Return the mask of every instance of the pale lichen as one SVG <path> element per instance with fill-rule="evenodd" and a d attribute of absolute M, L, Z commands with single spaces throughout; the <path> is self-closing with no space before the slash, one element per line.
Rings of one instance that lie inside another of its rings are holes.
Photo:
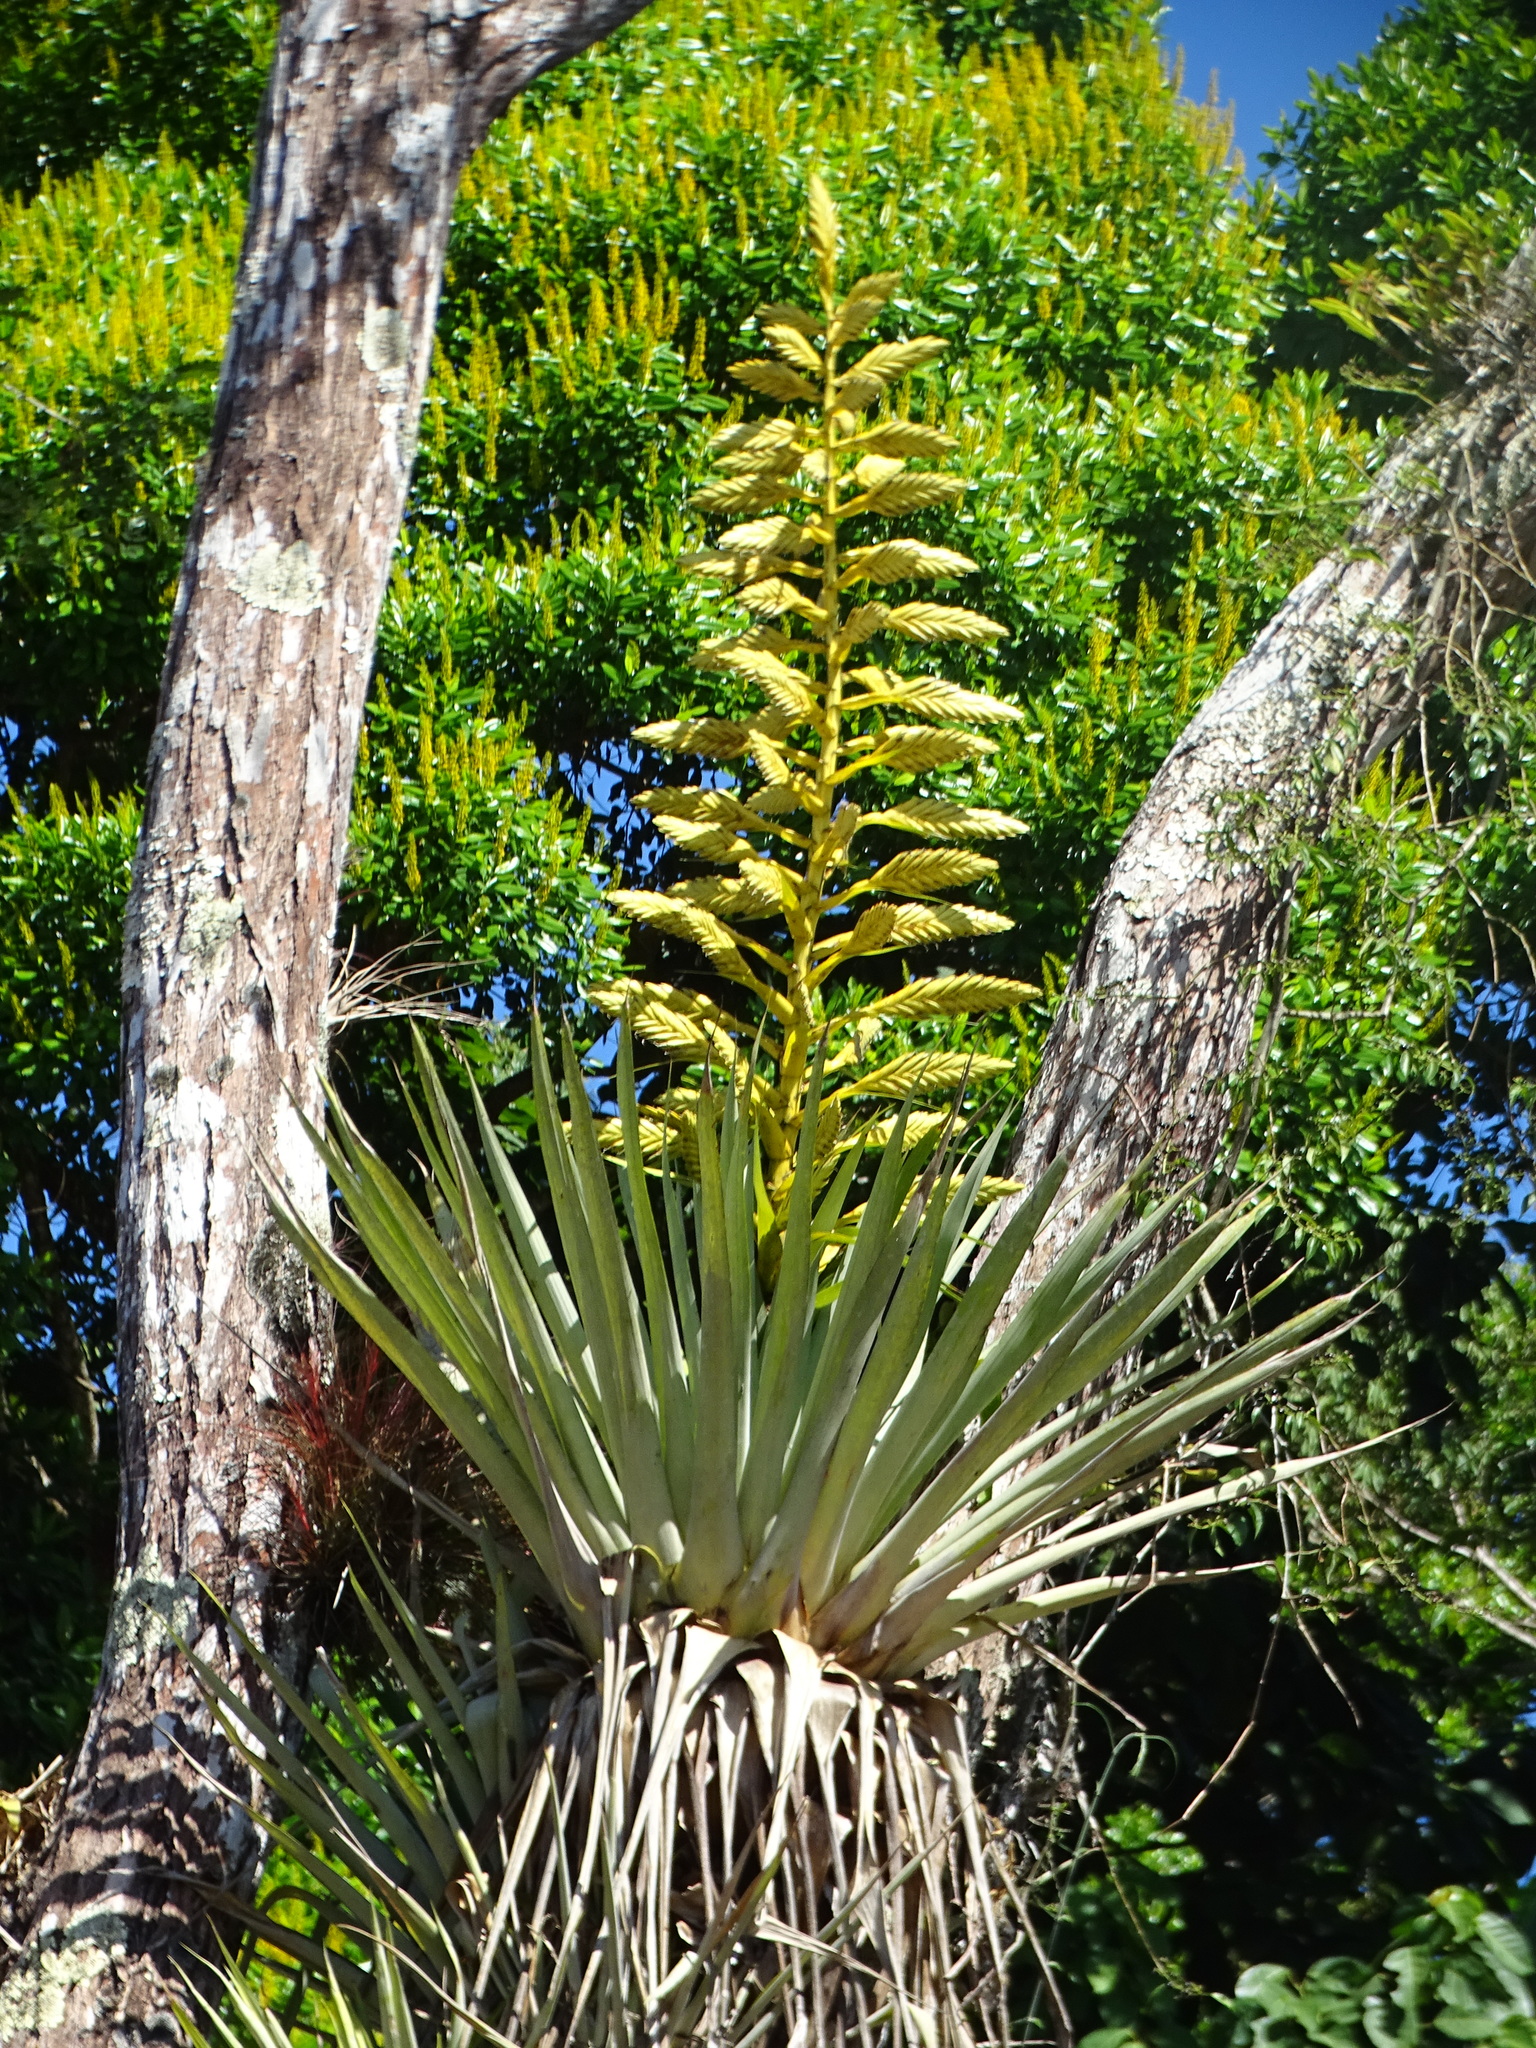
<path fill-rule="evenodd" d="M 149 1663 L 172 1638 L 186 1639 L 191 1633 L 200 1592 L 196 1579 L 186 1572 L 173 1578 L 165 1571 L 157 1549 L 148 1545 L 135 1565 L 121 1570 L 115 1587 L 103 1656 L 104 1673 L 116 1684 L 130 1667 Z"/>
<path fill-rule="evenodd" d="M 275 540 L 266 542 L 254 552 L 244 569 L 231 577 L 232 587 L 254 607 L 290 615 L 305 615 L 319 608 L 325 598 L 326 580 L 309 545 L 301 539 L 284 548 Z"/>
<path fill-rule="evenodd" d="M 409 361 L 409 336 L 406 322 L 398 310 L 391 306 L 371 306 L 366 310 L 359 344 L 365 367 L 381 376 L 403 370 Z"/>
<path fill-rule="evenodd" d="M 61 2028 L 70 2017 L 72 1994 L 94 1981 L 127 1955 L 126 1924 L 120 1914 L 97 1908 L 85 1910 L 65 1931 L 44 1923 L 32 1947 L 15 1960 L 0 1990 L 0 2044 L 23 2041 L 45 2031 Z"/>
<path fill-rule="evenodd" d="M 205 893 L 194 898 L 187 910 L 183 927 L 183 950 L 207 972 L 211 972 L 226 951 L 243 916 L 244 906 L 239 895 L 224 897 Z"/>
<path fill-rule="evenodd" d="M 249 1290 L 262 1305 L 276 1333 L 290 1344 L 298 1344 L 313 1332 L 315 1320 L 312 1285 L 307 1267 L 274 1218 L 268 1217 L 258 1231 L 247 1261 L 246 1279 Z"/>

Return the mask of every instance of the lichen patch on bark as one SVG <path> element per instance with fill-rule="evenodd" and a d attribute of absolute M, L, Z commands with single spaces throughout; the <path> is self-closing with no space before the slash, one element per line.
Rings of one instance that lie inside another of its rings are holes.
<path fill-rule="evenodd" d="M 148 1664 L 173 1638 L 187 1639 L 194 1625 L 200 1592 L 197 1580 L 189 1573 L 168 1576 L 157 1551 L 152 1546 L 143 1551 L 136 1567 L 121 1570 L 115 1587 L 102 1659 L 105 1671 L 119 1674 L 132 1665 Z"/>
<path fill-rule="evenodd" d="M 13 1966 L 0 1989 L 0 2044 L 19 2042 L 63 2024 L 76 1994 L 92 1984 L 127 1954 L 126 1929 L 120 1916 L 96 1909 L 82 1915 L 74 1930 L 61 1939 L 57 1929 L 43 1932 L 34 1948 Z"/>
<path fill-rule="evenodd" d="M 392 306 L 370 306 L 365 313 L 359 345 L 365 368 L 382 377 L 402 373 L 410 361 L 409 331 L 400 312 Z"/>
<path fill-rule="evenodd" d="M 211 975 L 226 954 L 243 917 L 244 905 L 239 894 L 226 897 L 209 893 L 196 896 L 186 915 L 182 929 L 183 949 L 205 973 Z"/>
<path fill-rule="evenodd" d="M 231 577 L 231 586 L 253 606 L 285 615 L 304 616 L 318 609 L 324 601 L 327 582 L 308 544 L 300 539 L 283 548 L 275 539 L 257 548 L 244 569 Z"/>

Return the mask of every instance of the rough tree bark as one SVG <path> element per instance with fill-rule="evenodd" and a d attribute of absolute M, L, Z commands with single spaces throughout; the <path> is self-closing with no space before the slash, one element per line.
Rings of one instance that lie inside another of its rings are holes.
<path fill-rule="evenodd" d="M 1056 1210 L 1000 1303 L 993 1332 L 1009 1324 L 1044 1269 L 1097 1201 L 1156 1149 L 1185 1172 L 1209 1171 L 1230 1158 L 1281 1009 L 1272 974 L 1286 945 L 1292 880 L 1285 849 L 1323 829 L 1349 783 L 1413 726 L 1438 679 L 1475 668 L 1481 652 L 1507 623 L 1536 614 L 1536 236 L 1529 238 L 1465 340 L 1466 383 L 1405 437 L 1389 458 L 1345 544 L 1318 563 L 1197 713 L 1163 762 L 1102 886 L 1024 1111 L 1009 1171 L 1028 1187 L 1067 1145 L 1077 1147 Z M 1075 1777 L 1075 1741 L 1067 1698 L 1046 1665 L 1019 1661 L 997 1637 L 973 1655 L 1000 1811 L 1018 1826 L 1049 1805 Z M 1255 1044 L 1256 1008 L 1268 975 L 1273 996 L 1263 1044 Z M 994 1234 L 1017 1204 L 1002 1203 Z"/>
<path fill-rule="evenodd" d="M 241 274 L 201 502 L 191 527 L 165 669 L 125 947 L 118 1356 L 123 1478 L 118 1581 L 97 1696 L 52 1847 L 33 1891 L 29 1934 L 0 1991 L 0 2042 L 131 2044 L 176 2039 L 177 1958 L 196 1953 L 204 1891 L 251 1875 L 255 1831 L 198 1773 L 233 1779 L 177 1640 L 189 1642 L 239 1687 L 252 1683 L 204 1586 L 275 1654 L 295 1655 L 270 1591 L 281 1502 L 258 1449 L 273 1360 L 317 1338 L 309 1292 L 268 1226 L 257 1170 L 264 1165 L 311 1214 L 324 1214 L 324 1181 L 297 1117 L 318 1114 L 326 986 L 354 763 L 377 616 L 409 478 L 454 197 L 461 168 L 518 89 L 636 13 L 644 0 L 294 0 L 284 9 L 260 133 Z"/>
<path fill-rule="evenodd" d="M 1412 726 L 1437 678 L 1474 664 L 1493 636 L 1515 618 L 1536 614 L 1536 237 L 1531 237 L 1476 323 L 1466 346 L 1467 384 L 1406 436 L 1384 467 L 1348 540 L 1305 578 L 1186 728 L 1156 775 L 1100 893 L 1028 1102 L 1010 1171 L 1028 1185 L 1067 1144 L 1079 1145 L 1055 1220 L 1013 1282 L 997 1316 L 1004 1327 L 1051 1256 L 1094 1201 L 1158 1145 L 1196 1170 L 1216 1166 L 1234 1129 L 1233 1082 L 1256 1068 L 1255 1016 L 1265 973 L 1285 941 L 1290 883 L 1283 851 L 1297 833 L 1319 832 L 1348 782 Z"/>

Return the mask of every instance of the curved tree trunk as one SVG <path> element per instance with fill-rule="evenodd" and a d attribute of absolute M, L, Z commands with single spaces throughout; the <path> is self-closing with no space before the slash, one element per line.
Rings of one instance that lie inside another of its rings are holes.
<path fill-rule="evenodd" d="M 1233 1084 L 1257 1073 L 1265 1048 L 1254 1045 L 1256 1006 L 1266 973 L 1283 946 L 1290 902 L 1285 846 L 1322 828 L 1342 787 L 1411 726 L 1437 678 L 1474 664 L 1492 637 L 1515 618 L 1536 614 L 1536 236 L 1513 264 L 1470 339 L 1468 385 L 1405 438 L 1384 468 L 1346 545 L 1316 565 L 1188 725 L 1157 773 L 1102 888 L 1026 1108 L 1010 1172 L 1028 1185 L 1066 1145 L 1078 1145 L 1056 1217 L 1013 1282 L 998 1312 L 997 1328 L 1010 1321 L 1038 1274 L 1089 1207 L 1156 1147 L 1196 1172 L 1218 1165 L 1241 1124 Z"/>
<path fill-rule="evenodd" d="M 1528 239 L 1477 323 L 1466 350 L 1468 382 L 1406 437 L 1390 457 L 1345 545 L 1317 564 L 1189 723 L 1158 771 L 1101 890 L 1022 1117 L 1009 1172 L 1028 1187 L 1066 1146 L 1076 1147 L 1057 1207 L 999 1305 L 993 1333 L 1007 1326 L 1046 1267 L 1091 1208 L 1155 1150 L 1186 1173 L 1219 1169 L 1234 1156 L 1280 1010 L 1276 985 L 1262 1044 L 1254 1040 L 1258 997 L 1283 956 L 1292 890 L 1285 848 L 1323 829 L 1348 782 L 1413 726 L 1437 679 L 1471 668 L 1504 625 L 1536 614 L 1536 235 Z M 1015 1659 L 1005 1641 L 994 1637 L 975 1653 L 989 1744 L 1030 1807 L 1073 1765 L 1053 1733 L 1050 1671 Z M 1017 1205 L 1001 1204 L 994 1235 Z"/>
<path fill-rule="evenodd" d="M 202 501 L 192 523 L 167 658 L 125 945 L 118 1358 L 123 1480 L 118 1579 L 98 1692 L 51 1852 L 33 1890 L 29 1938 L 0 1990 L 0 2043 L 173 2040 L 178 1952 L 195 1955 L 203 1891 L 250 1876 L 256 1831 L 199 1773 L 238 1783 L 178 1644 L 187 1641 L 242 1691 L 253 1683 L 222 1623 L 221 1604 L 272 1654 L 296 1661 L 270 1589 L 280 1528 L 280 1489 L 260 1456 L 262 1406 L 273 1390 L 272 1362 L 324 1339 L 306 1281 L 267 1222 L 260 1175 L 272 1173 L 313 1216 L 324 1215 L 325 1182 L 298 1119 L 319 1114 L 325 1002 L 354 762 L 380 602 L 405 500 L 458 173 L 495 118 L 530 79 L 635 14 L 644 0 L 314 0 L 285 7 L 261 128 L 246 238 Z"/>

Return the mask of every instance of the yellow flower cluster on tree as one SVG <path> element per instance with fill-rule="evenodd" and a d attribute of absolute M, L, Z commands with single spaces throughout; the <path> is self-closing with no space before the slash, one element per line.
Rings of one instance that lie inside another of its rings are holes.
<path fill-rule="evenodd" d="M 866 647 L 880 635 L 919 644 L 996 641 L 1006 630 L 974 610 L 929 602 L 884 603 L 873 593 L 885 584 L 958 577 L 976 568 L 968 557 L 903 536 L 849 542 L 849 524 L 951 502 L 964 490 L 961 478 L 907 465 L 954 449 L 953 436 L 889 411 L 889 393 L 944 349 L 935 337 L 875 344 L 844 369 L 844 356 L 880 313 L 899 279 L 893 272 L 861 278 L 839 299 L 837 215 L 824 184 L 810 180 L 810 228 L 822 313 L 769 305 L 758 316 L 775 357 L 734 365 L 736 379 L 787 408 L 779 416 L 736 424 L 715 437 L 721 475 L 694 498 L 706 512 L 748 516 L 682 565 L 725 586 L 756 624 L 702 648 L 695 665 L 740 676 L 762 693 L 763 706 L 745 718 L 689 717 L 637 728 L 635 738 L 663 750 L 744 765 L 738 786 L 652 789 L 638 799 L 664 834 L 694 858 L 727 872 L 658 891 L 616 889 L 611 899 L 623 915 L 699 945 L 713 971 L 754 999 L 750 1022 L 702 995 L 670 985 L 624 978 L 595 992 L 595 1000 L 669 1057 L 735 1072 L 750 1092 L 763 1151 L 765 1193 L 775 1218 L 784 1214 L 818 1049 L 824 1046 L 817 1152 L 823 1177 L 838 1157 L 885 1139 L 890 1122 L 849 1120 L 855 1103 L 954 1093 L 960 1082 L 1009 1070 L 1009 1061 L 913 1050 L 870 1064 L 871 1048 L 888 1024 L 1008 1009 L 1037 992 L 1025 983 L 977 972 L 925 977 L 852 1007 L 828 1010 L 828 984 L 855 961 L 1009 929 L 1008 918 L 944 898 L 997 868 L 969 844 L 1022 831 L 1013 817 L 939 797 L 917 797 L 874 811 L 851 798 L 848 785 L 879 770 L 908 775 L 978 760 L 996 744 L 979 729 L 1024 718 L 1014 706 L 928 673 L 910 674 L 871 662 Z M 645 1110 L 647 1144 L 688 1146 L 698 1091 L 682 1086 Z M 873 827 L 930 842 L 863 873 L 856 842 Z M 943 1117 L 934 1112 L 908 1117 L 913 1138 Z"/>
<path fill-rule="evenodd" d="M 44 185 L 32 198 L 0 196 L 0 239 L 6 277 L 27 312 L 0 341 L 0 379 L 7 402 L 0 430 L 20 447 L 79 407 L 123 383 L 142 384 L 202 365 L 216 372 L 227 334 L 244 208 L 233 179 L 209 177 L 163 156 L 157 177 L 137 176 L 98 162 L 90 173 Z"/>

